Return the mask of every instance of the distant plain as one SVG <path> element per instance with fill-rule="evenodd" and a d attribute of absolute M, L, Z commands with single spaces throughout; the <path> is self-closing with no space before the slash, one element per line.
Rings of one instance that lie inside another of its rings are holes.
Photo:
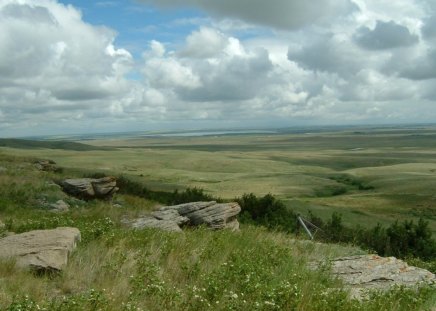
<path fill-rule="evenodd" d="M 305 215 L 309 211 L 326 219 L 334 211 L 340 212 L 346 224 L 352 225 L 373 226 L 378 223 L 384 224 L 422 217 L 429 222 L 434 235 L 436 231 L 436 126 L 420 127 L 360 128 L 293 133 L 284 131 L 275 133 L 234 133 L 226 135 L 163 136 L 121 137 L 112 136 L 104 139 L 78 141 L 96 147 L 110 147 L 84 151 L 39 148 L 21 149 L 6 147 L 0 148 L 5 153 L 53 159 L 62 167 L 83 169 L 117 175 L 124 174 L 156 190 L 169 190 L 198 187 L 215 196 L 231 199 L 250 192 L 258 195 L 273 194 L 297 211 Z"/>

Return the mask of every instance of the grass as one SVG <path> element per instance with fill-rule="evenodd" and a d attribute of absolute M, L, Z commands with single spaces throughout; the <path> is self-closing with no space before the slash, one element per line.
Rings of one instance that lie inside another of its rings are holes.
<path fill-rule="evenodd" d="M 132 218 L 152 210 L 157 203 L 127 194 L 115 196 L 114 201 L 98 201 L 82 202 L 66 197 L 59 188 L 52 185 L 52 179 L 83 174 L 81 171 L 65 170 L 59 174 L 40 172 L 32 166 L 33 158 L 22 158 L 0 154 L 0 166 L 7 169 L 0 174 L 0 218 L 6 225 L 6 229 L 17 233 L 37 229 L 54 228 L 60 226 L 73 226 L 81 229 L 82 241 L 71 256 L 68 266 L 60 274 L 38 275 L 16 268 L 12 260 L 0 261 L 0 310 L 162 310 L 391 310 L 430 309 L 435 301 L 434 289 L 428 288 L 417 290 L 397 289 L 387 293 L 374 293 L 373 298 L 360 302 L 349 298 L 340 281 L 332 279 L 328 273 L 328 268 L 314 271 L 307 268 L 308 263 L 317 260 L 326 261 L 331 258 L 347 255 L 362 254 L 362 250 L 354 247 L 309 242 L 287 234 L 267 231 L 263 228 L 247 225 L 242 227 L 240 232 L 213 232 L 203 228 L 188 230 L 182 234 L 150 230 L 131 230 L 124 227 L 121 220 L 125 217 Z M 62 214 L 52 214 L 39 203 L 42 197 L 49 203 L 62 197 L 73 205 L 69 212 Z"/>
<path fill-rule="evenodd" d="M 91 150 L 83 152 L 58 149 L 26 149 L 2 148 L 3 152 L 14 155 L 34 156 L 53 159 L 61 166 L 70 169 L 84 169 L 124 175 L 145 184 L 149 189 L 169 191 L 191 187 L 202 188 L 211 195 L 230 199 L 246 193 L 253 193 L 260 196 L 270 193 L 297 206 L 305 206 L 299 211 L 312 211 L 321 215 L 329 215 L 336 210 L 344 214 L 344 219 L 351 224 L 361 222 L 363 216 L 364 224 L 377 222 L 388 224 L 398 219 L 426 217 L 434 233 L 436 233 L 436 200 L 432 192 L 436 184 L 436 147 L 434 141 L 436 128 L 399 128 L 344 130 L 340 132 L 319 132 L 306 134 L 246 135 L 164 138 L 151 137 L 116 140 L 85 141 L 95 148 L 110 148 L 106 150 Z"/>

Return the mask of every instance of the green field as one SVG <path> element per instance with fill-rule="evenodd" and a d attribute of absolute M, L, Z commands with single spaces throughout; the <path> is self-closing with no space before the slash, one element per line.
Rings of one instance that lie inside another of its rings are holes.
<path fill-rule="evenodd" d="M 102 171 L 111 174 L 126 174 L 155 190 L 171 190 L 189 187 L 201 187 L 212 195 L 230 199 L 246 193 L 261 195 L 270 193 L 280 198 L 297 211 L 305 213 L 309 210 L 322 217 L 328 217 L 334 211 L 338 211 L 343 215 L 345 223 L 352 225 L 357 224 L 372 226 L 378 222 L 385 224 L 398 220 L 423 218 L 429 221 L 432 229 L 436 234 L 436 127 L 357 129 L 335 131 L 319 131 L 311 133 L 289 133 L 232 135 L 189 137 L 140 137 L 81 141 L 94 147 L 111 147 L 85 151 L 40 148 L 24 149 L 5 147 L 0 148 L 3 153 L 54 159 L 61 167 L 87 169 L 93 171 Z"/>

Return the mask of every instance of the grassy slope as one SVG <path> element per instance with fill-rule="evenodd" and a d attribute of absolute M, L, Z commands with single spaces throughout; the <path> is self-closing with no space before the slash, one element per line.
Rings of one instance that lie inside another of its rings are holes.
<path fill-rule="evenodd" d="M 184 234 L 168 233 L 152 230 L 131 231 L 121 226 L 120 219 L 125 216 L 133 217 L 153 208 L 155 203 L 131 196 L 118 196 L 116 200 L 124 203 L 122 208 L 116 207 L 109 202 L 97 202 L 81 203 L 67 197 L 50 181 L 61 176 L 36 171 L 29 160 L 0 155 L 0 166 L 4 168 L 0 174 L 0 217 L 7 225 L 8 229 L 17 232 L 61 226 L 76 226 L 82 231 L 82 242 L 73 254 L 65 271 L 58 275 L 40 276 L 16 269 L 11 261 L 0 262 L 0 310 L 108 310 L 353 310 L 416 310 L 430 308 L 435 301 L 434 292 L 428 289 L 419 292 L 398 290 L 384 295 L 376 295 L 369 301 L 360 302 L 349 300 L 339 281 L 330 279 L 326 271 L 311 271 L 306 268 L 307 263 L 314 260 L 325 260 L 336 256 L 358 254 L 361 250 L 351 247 L 314 243 L 298 240 L 288 235 L 270 232 L 251 226 L 242 227 L 241 232 L 212 232 L 204 229 L 188 230 Z M 76 206 L 68 213 L 59 215 L 48 212 L 41 204 L 41 198 L 51 203 L 61 198 Z"/>

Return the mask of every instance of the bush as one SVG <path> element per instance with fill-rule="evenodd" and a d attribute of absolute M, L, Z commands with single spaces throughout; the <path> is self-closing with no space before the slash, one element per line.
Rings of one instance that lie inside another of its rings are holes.
<path fill-rule="evenodd" d="M 261 198 L 256 197 L 253 193 L 245 194 L 240 198 L 235 199 L 241 207 L 242 211 L 242 217 L 239 219 L 243 222 L 251 223 L 261 225 L 271 229 L 284 231 L 287 232 L 295 232 L 297 228 L 297 215 L 282 202 L 276 199 L 270 193 Z"/>

